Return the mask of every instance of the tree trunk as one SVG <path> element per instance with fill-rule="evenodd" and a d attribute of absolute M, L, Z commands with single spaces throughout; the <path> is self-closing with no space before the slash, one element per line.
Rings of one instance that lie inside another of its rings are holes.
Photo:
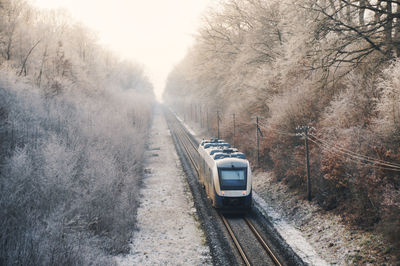
<path fill-rule="evenodd" d="M 333 0 L 329 0 L 332 11 L 332 15 L 333 14 L 336 19 L 337 17 L 337 16 L 335 4 Z"/>
<path fill-rule="evenodd" d="M 26 74 L 26 64 L 28 59 L 30 55 L 34 49 L 41 41 L 42 40 L 40 40 L 36 42 L 31 48 L 27 54 L 23 62 L 20 73 L 19 72 L 19 76 L 21 76 L 22 72 L 25 71 L 25 76 Z"/>
<path fill-rule="evenodd" d="M 362 30 L 365 30 L 365 14 L 366 0 L 360 0 L 359 3 L 360 8 L 359 9 L 359 24 Z"/>
<path fill-rule="evenodd" d="M 7 61 L 11 59 L 11 48 L 13 40 L 13 33 L 11 33 L 8 39 L 7 47 L 6 52 L 6 59 Z"/>
<path fill-rule="evenodd" d="M 346 19 L 348 24 L 351 25 L 353 24 L 351 13 L 351 7 L 352 6 L 348 5 L 346 7 Z"/>
<path fill-rule="evenodd" d="M 384 25 L 385 37 L 385 41 L 387 46 L 387 50 L 386 52 L 389 57 L 392 56 L 392 51 L 393 47 L 392 38 L 393 22 L 392 7 L 392 3 L 391 1 L 387 1 L 386 3 L 387 7 L 386 5 L 387 19 L 386 17 L 387 22 Z"/>
<path fill-rule="evenodd" d="M 393 39 L 394 48 L 396 52 L 396 56 L 399 57 L 400 57 L 400 5 L 398 2 L 397 4 L 397 8 L 396 12 L 397 16 L 395 26 L 394 41 Z"/>
<path fill-rule="evenodd" d="M 37 80 L 37 85 L 40 89 L 41 85 L 41 82 L 43 71 L 44 64 L 47 56 L 47 45 L 46 45 L 43 55 L 42 59 L 41 66 Z"/>

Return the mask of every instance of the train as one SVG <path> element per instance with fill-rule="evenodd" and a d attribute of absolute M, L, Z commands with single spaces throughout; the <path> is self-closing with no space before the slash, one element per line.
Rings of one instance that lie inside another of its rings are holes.
<path fill-rule="evenodd" d="M 208 197 L 211 201 L 213 207 L 221 211 L 236 213 L 246 212 L 251 209 L 252 203 L 252 175 L 250 165 L 245 155 L 236 148 L 232 148 L 230 144 L 221 139 L 209 139 L 207 140 L 202 140 L 199 145 L 198 150 L 199 181 L 203 186 Z"/>

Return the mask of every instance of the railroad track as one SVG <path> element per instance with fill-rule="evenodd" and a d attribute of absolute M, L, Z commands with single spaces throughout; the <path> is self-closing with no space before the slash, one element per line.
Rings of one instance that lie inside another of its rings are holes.
<path fill-rule="evenodd" d="M 196 162 L 195 155 L 196 157 L 198 153 L 197 148 L 198 148 L 197 143 L 194 143 L 194 142 L 188 135 L 182 124 L 178 121 L 176 117 L 175 116 L 174 123 L 175 133 L 178 139 L 178 140 L 186 152 L 186 154 L 188 157 L 191 163 L 197 174 L 198 176 L 199 172 L 199 168 Z"/>
<path fill-rule="evenodd" d="M 237 250 L 245 265 L 282 265 L 274 253 L 255 226 L 247 216 L 231 217 L 227 216 L 219 212 L 219 216 L 222 222 L 225 226 Z M 170 125 L 173 129 L 179 143 L 184 150 L 194 170 L 199 174 L 199 169 L 196 162 L 198 144 L 189 136 L 187 131 L 179 120 L 170 112 L 166 111 Z"/>
<path fill-rule="evenodd" d="M 245 265 L 275 265 L 280 266 L 282 265 L 272 250 L 269 246 L 265 241 L 253 223 L 246 216 L 242 217 L 230 218 L 221 213 L 219 214 L 241 257 Z M 247 233 L 246 240 L 242 241 L 246 243 L 241 245 L 241 240 L 237 233 L 235 233 L 235 229 L 231 225 L 230 219 L 235 219 L 242 220 L 238 223 L 241 230 L 246 231 L 242 225 L 245 223 L 247 227 L 251 232 L 256 240 L 262 248 L 267 256 L 269 260 L 264 260 L 265 256 L 262 254 L 254 254 L 254 250 L 252 253 L 251 251 L 254 247 L 255 243 Z M 251 257 L 256 256 L 257 258 Z M 248 250 L 246 253 L 246 249 Z M 246 247 L 243 246 L 246 245 Z"/>

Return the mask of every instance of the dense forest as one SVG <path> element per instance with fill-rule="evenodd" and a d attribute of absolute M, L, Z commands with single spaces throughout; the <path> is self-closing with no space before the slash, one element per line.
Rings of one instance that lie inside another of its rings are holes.
<path fill-rule="evenodd" d="M 134 223 L 145 142 L 152 113 L 153 89 L 140 65 L 122 60 L 98 44 L 95 36 L 83 26 L 74 22 L 69 15 L 62 11 L 44 11 L 36 9 L 24 0 L 0 0 L 0 257 L 0 265 L 108 265 L 113 263 L 109 255 L 127 252 Z"/>
<path fill-rule="evenodd" d="M 310 152 L 310 167 L 312 187 L 312 199 L 325 209 L 339 212 L 345 221 L 364 229 L 383 232 L 391 242 L 399 255 L 400 228 L 400 59 L 400 1 L 382 0 L 226 0 L 205 14 L 194 45 L 184 58 L 169 75 L 163 99 L 186 119 L 193 119 L 215 136 L 219 124 L 221 137 L 239 146 L 257 166 L 256 135 L 256 120 L 258 116 L 260 143 L 260 158 L 259 167 L 272 172 L 275 178 L 294 189 L 305 191 L 306 183 L 304 131 L 302 137 L 298 137 L 299 129 L 313 128 L 308 137 Z"/>

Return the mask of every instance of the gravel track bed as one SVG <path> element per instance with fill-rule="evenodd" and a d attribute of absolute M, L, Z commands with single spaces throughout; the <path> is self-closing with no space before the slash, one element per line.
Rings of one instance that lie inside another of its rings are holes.
<path fill-rule="evenodd" d="M 173 117 L 168 113 L 169 111 L 165 110 L 166 115 L 172 137 L 184 171 L 186 175 L 187 179 L 186 179 L 193 196 L 194 202 L 201 225 L 206 235 L 207 242 L 210 248 L 213 264 L 214 265 L 240 265 L 242 264 L 237 262 L 240 261 L 240 257 L 229 239 L 229 236 L 226 232 L 224 226 L 220 220 L 216 211 L 212 207 L 206 196 L 205 192 L 197 180 L 197 177 L 182 147 L 178 143 L 178 139 L 171 124 L 175 122 Z"/>
<path fill-rule="evenodd" d="M 274 263 L 269 256 L 264 250 L 262 246 L 253 234 L 251 230 L 248 226 L 243 218 L 239 217 L 235 217 L 225 216 L 227 219 L 244 252 L 252 265 L 274 265 Z"/>

